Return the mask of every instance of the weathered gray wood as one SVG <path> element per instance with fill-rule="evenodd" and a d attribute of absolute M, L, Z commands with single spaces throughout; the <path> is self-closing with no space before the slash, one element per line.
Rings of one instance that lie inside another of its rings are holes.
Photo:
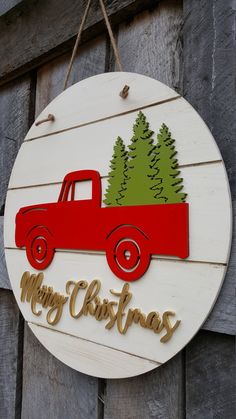
<path fill-rule="evenodd" d="M 161 418 L 175 419 L 181 417 L 183 413 L 183 380 L 182 355 L 178 354 L 166 364 L 146 374 L 129 379 L 117 380 L 107 380 L 107 385 L 105 395 L 104 419 L 138 419 Z"/>
<path fill-rule="evenodd" d="M 0 5 L 0 16 L 1 16 L 6 13 L 10 10 L 17 5 L 23 1 L 21 0 L 1 0 Z"/>
<path fill-rule="evenodd" d="M 236 415 L 235 382 L 235 338 L 227 335 L 201 331 L 186 348 L 186 419 L 197 419 L 201 418 L 208 419 L 221 419 L 225 418 L 230 419 L 234 419 Z"/>
<path fill-rule="evenodd" d="M 36 108 L 36 116 L 43 110 L 46 105 L 53 100 L 56 96 L 62 92 L 66 73 L 71 54 L 67 54 L 50 62 L 39 69 L 37 77 Z M 81 46 L 73 64 L 72 69 L 68 83 L 68 87 L 82 79 L 104 72 L 105 67 L 106 45 L 105 37 L 101 36 L 93 40 L 88 42 Z"/>
<path fill-rule="evenodd" d="M 7 78 L 16 76 L 23 72 L 39 65 L 51 58 L 60 55 L 65 51 L 72 48 L 74 41 L 73 37 L 77 34 L 79 25 L 85 8 L 86 0 L 77 1 L 71 0 L 66 1 L 62 0 L 39 1 L 25 0 L 15 9 L 0 18 L 0 54 L 1 58 L 0 67 L 0 78 L 2 82 Z M 107 10 L 113 25 L 118 24 L 126 17 L 134 14 L 145 8 L 158 2 L 160 0 L 147 0 L 144 2 L 141 0 L 109 0 L 107 3 Z M 83 39 L 90 39 L 104 31 L 105 27 L 101 11 L 97 3 L 93 0 L 83 36 Z"/>
<path fill-rule="evenodd" d="M 124 68 L 127 71 L 139 72 L 157 79 L 171 86 L 181 90 L 180 46 L 178 41 L 181 28 L 181 1 L 171 1 L 162 2 L 159 7 L 149 12 L 145 12 L 139 15 L 131 22 L 120 26 L 118 37 L 118 43 Z M 182 354 L 178 355 L 166 364 L 147 374 L 137 377 L 120 381 L 116 380 L 108 380 L 105 395 L 104 418 L 109 419 L 127 418 L 126 419 L 162 418 L 175 419 L 183 415 L 183 375 Z"/>
<path fill-rule="evenodd" d="M 4 250 L 3 235 L 3 227 L 4 217 L 2 216 L 0 216 L 0 288 L 7 289 L 11 289 L 11 287 L 10 283 L 6 266 Z"/>
<path fill-rule="evenodd" d="M 181 60 L 182 48 L 180 39 L 182 26 L 182 2 L 178 0 L 168 0 L 163 2 L 154 9 L 140 14 L 136 17 L 131 22 L 122 24 L 119 29 L 118 45 L 124 69 L 127 71 L 140 73 L 154 78 L 166 84 L 181 93 L 182 89 L 182 67 Z"/>
<path fill-rule="evenodd" d="M 14 419 L 20 417 L 21 405 L 21 378 L 22 358 L 23 346 L 22 348 L 23 330 L 23 321 L 13 295 L 11 291 L 4 290 L 0 289 L 0 418 Z"/>
<path fill-rule="evenodd" d="M 21 143 L 28 130 L 29 126 L 30 98 L 30 86 L 31 82 L 30 77 L 26 76 L 1 88 L 0 91 L 0 168 L 0 208 L 1 212 L 0 215 L 3 215 L 3 206 L 5 202 L 6 193 L 10 175 L 14 161 Z"/>
<path fill-rule="evenodd" d="M 197 2 L 193 0 L 184 0 L 183 50 L 184 72 L 184 95 L 200 114 L 211 130 L 217 142 L 223 156 L 230 181 L 232 197 L 235 201 L 236 193 L 235 187 L 236 171 L 236 148 L 235 144 L 236 128 L 235 74 L 236 62 L 236 41 L 234 24 L 236 16 L 235 2 L 231 0 L 221 2 L 214 0 L 201 0 Z M 234 301 L 236 271 L 235 256 L 235 232 L 233 238 L 233 250 L 229 267 L 222 290 L 215 306 L 204 326 L 205 329 L 234 334 L 235 330 L 235 299 Z"/>
<path fill-rule="evenodd" d="M 27 325 L 25 329 L 24 353 L 23 364 L 24 365 L 23 376 L 22 419 L 37 419 L 54 418 L 58 419 L 73 418 L 77 417 L 82 419 L 97 418 L 98 401 L 97 403 L 98 386 L 97 379 L 79 373 L 63 364 L 51 355 L 39 342 L 34 336 Z"/>
<path fill-rule="evenodd" d="M 236 241 L 234 236 L 232 245 L 231 256 L 228 270 L 221 290 L 219 296 L 213 309 L 208 318 L 204 324 L 202 328 L 208 330 L 235 335 L 236 335 L 236 298 L 235 300 L 236 282 L 235 280 L 236 276 Z M 236 221 L 236 203 L 234 203 L 234 226 Z"/>
<path fill-rule="evenodd" d="M 196 2 L 193 0 L 186 0 L 184 3 L 184 24 L 183 28 L 184 58 L 184 96 L 197 110 L 208 125 L 212 132 L 217 142 L 223 156 L 230 181 L 233 200 L 236 196 L 236 148 L 235 144 L 236 124 L 235 76 L 234 74 L 236 66 L 236 44 L 235 27 L 236 9 L 234 0 L 227 0 L 222 2 L 215 0 L 203 0 Z"/>
<path fill-rule="evenodd" d="M 70 417 L 89 418 L 97 418 L 101 411 L 101 402 L 98 397 L 100 392 L 100 382 L 96 379 L 77 372 L 68 367 L 60 362 L 44 349 L 27 328 L 24 343 L 24 359 L 22 413 L 23 419 L 44 419 L 45 417 L 60 418 Z M 36 113 L 41 112 L 46 105 L 58 94 L 62 91 L 66 67 L 68 64 L 68 56 L 64 56 L 44 66 L 38 71 L 36 98 Z M 88 42 L 77 58 L 74 64 L 70 80 L 70 84 L 74 83 L 79 80 L 99 72 L 103 72 L 105 68 L 105 59 L 106 47 L 104 38 L 100 38 L 92 42 Z"/>

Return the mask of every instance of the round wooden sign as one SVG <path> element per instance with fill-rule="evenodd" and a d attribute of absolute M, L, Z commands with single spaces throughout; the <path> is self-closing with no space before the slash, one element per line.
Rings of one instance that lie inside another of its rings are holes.
<path fill-rule="evenodd" d="M 231 201 L 227 176 L 220 152 L 208 128 L 194 109 L 177 93 L 158 81 L 141 75 L 129 73 L 107 73 L 87 79 L 72 86 L 51 102 L 38 118 L 27 134 L 17 157 L 8 188 L 5 221 L 5 251 L 8 270 L 14 294 L 24 318 L 38 339 L 50 352 L 67 365 L 86 374 L 108 378 L 128 377 L 144 373 L 165 363 L 186 345 L 205 321 L 218 295 L 228 264 L 231 239 Z M 130 87 L 128 98 L 123 99 L 119 93 L 126 84 Z M 43 123 L 36 123 L 48 118 L 49 113 L 55 117 Z"/>

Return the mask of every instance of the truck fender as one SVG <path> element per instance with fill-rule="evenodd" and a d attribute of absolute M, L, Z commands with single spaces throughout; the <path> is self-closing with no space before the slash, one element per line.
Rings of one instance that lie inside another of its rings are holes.
<path fill-rule="evenodd" d="M 106 239 L 108 239 L 112 234 L 118 230 L 128 227 L 132 228 L 133 229 L 138 231 L 142 234 L 144 238 L 148 240 L 149 239 L 148 237 L 142 230 L 135 226 L 130 224 L 122 224 L 124 225 L 120 225 L 115 228 L 107 235 Z"/>

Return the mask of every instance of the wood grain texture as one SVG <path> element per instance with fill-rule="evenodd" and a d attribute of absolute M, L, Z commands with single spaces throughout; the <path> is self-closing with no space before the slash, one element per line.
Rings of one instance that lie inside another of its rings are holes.
<path fill-rule="evenodd" d="M 127 23 L 122 23 L 119 27 L 118 45 L 124 67 L 126 71 L 135 72 L 154 78 L 171 87 L 181 94 L 182 88 L 182 49 L 181 40 L 182 18 L 182 2 L 178 0 L 161 1 L 161 3 L 151 10 L 138 15 L 131 21 Z"/>
<path fill-rule="evenodd" d="M 21 379 L 22 357 L 23 321 L 13 295 L 11 291 L 0 289 L 0 418 L 14 419 L 20 417 L 21 407 Z"/>
<path fill-rule="evenodd" d="M 185 189 L 188 194 L 188 200 L 190 207 L 189 229 L 190 233 L 190 252 L 188 260 L 215 263 L 227 263 L 230 248 L 232 226 L 231 223 L 231 214 L 230 199 L 225 171 L 222 162 L 216 163 L 183 167 L 180 174 L 183 176 Z M 9 190 L 7 195 L 6 208 L 4 237 L 5 247 L 15 248 L 15 217 L 20 208 L 31 205 L 57 202 L 61 186 L 59 181 L 57 184 Z M 81 182 L 80 192 L 82 197 L 88 196 L 90 182 Z M 103 198 L 107 184 L 107 178 L 102 180 L 102 196 Z M 75 157 L 80 155 L 80 148 L 74 150 Z M 142 224 L 141 220 L 136 220 L 137 225 L 142 230 Z M 95 166 L 94 168 L 100 171 L 101 167 Z M 40 170 L 40 166 L 36 166 L 36 170 Z M 28 162 L 28 167 L 32 167 L 29 161 Z M 83 160 L 86 161 L 86 155 Z"/>
<path fill-rule="evenodd" d="M 22 411 L 22 417 L 25 419 L 45 419 L 46 416 L 51 418 L 64 419 L 67 417 L 72 418 L 78 417 L 82 419 L 92 418 L 97 418 L 97 410 L 98 406 L 97 393 L 97 381 L 95 378 L 80 374 L 66 366 L 52 356 L 38 341 L 27 326 L 25 330 L 24 353 L 23 386 Z"/>
<path fill-rule="evenodd" d="M 51 135 L 32 141 L 25 141 L 22 145 L 16 160 L 9 184 L 10 189 L 28 186 L 49 184 L 62 181 L 66 173 L 72 170 L 92 168 L 99 171 L 101 176 L 108 176 L 110 160 L 113 153 L 113 147 L 118 134 L 123 140 L 125 145 L 129 146 L 133 126 L 139 112 L 135 111 L 122 116 L 118 116 L 92 124 Z M 150 129 L 157 133 L 163 122 L 168 126 L 175 141 L 179 166 L 193 165 L 219 161 L 222 159 L 217 146 L 210 132 L 203 121 L 190 105 L 182 97 L 177 100 L 145 108 L 143 112 L 148 120 Z M 191 133 L 186 134 L 186 122 L 191 128 Z M 67 106 L 71 108 L 76 107 L 76 102 L 73 102 Z M 37 135 L 37 127 L 31 129 L 33 134 Z M 99 103 L 95 92 L 93 100 Z M 109 109 L 110 101 L 103 106 Z M 153 138 L 156 144 L 156 133 Z M 135 107 L 135 98 L 132 103 Z M 89 92 L 89 80 L 87 90 Z M 57 152 L 55 155 L 55 143 Z"/>
<path fill-rule="evenodd" d="M 111 378 L 120 378 L 129 377 L 135 375 L 140 371 L 145 372 L 150 370 L 159 366 L 159 364 L 124 352 L 115 350 L 109 347 L 105 347 L 99 344 L 72 336 L 66 335 L 48 327 L 43 327 L 32 323 L 28 323 L 30 328 L 39 340 L 52 354 L 56 354 L 57 358 L 65 364 L 82 372 L 90 375 L 105 378 L 109 376 Z"/>
<path fill-rule="evenodd" d="M 5 258 L 4 246 L 3 239 L 3 227 L 4 217 L 2 216 L 0 216 L 0 288 L 7 289 L 11 289 L 11 286 L 10 281 L 8 275 Z"/>
<path fill-rule="evenodd" d="M 202 0 L 198 2 L 186 0 L 183 4 L 183 15 L 184 19 L 183 32 L 183 43 L 184 81 L 183 92 L 184 96 L 195 108 L 200 114 L 211 130 L 217 142 L 225 162 L 230 184 L 233 201 L 235 201 L 236 191 L 236 164 L 236 149 L 235 145 L 236 127 L 235 75 L 236 55 L 235 19 L 236 13 L 235 2 L 231 0 L 221 2 L 214 0 Z M 225 333 L 235 333 L 235 303 L 232 296 L 235 291 L 236 265 L 233 251 L 225 281 L 224 286 L 216 304 L 204 327 L 209 330 L 219 331 Z M 233 248 L 235 248 L 236 236 L 233 232 Z"/>
<path fill-rule="evenodd" d="M 214 418 L 220 418 L 234 419 L 236 413 L 235 390 L 235 338 L 227 335 L 207 332 L 200 332 L 186 348 L 186 419 L 195 419 L 204 418 L 209 419 Z"/>
<path fill-rule="evenodd" d="M 105 402 L 104 415 L 104 419 L 146 419 L 153 418 L 174 419 L 182 417 L 183 413 L 183 379 L 182 358 L 180 353 L 166 364 L 151 372 L 134 378 L 121 380 L 107 380 L 104 402 Z"/>
<path fill-rule="evenodd" d="M 1 0 L 0 7 L 0 16 L 1 16 L 6 13 L 10 11 L 11 9 L 23 1 L 21 0 Z"/>
<path fill-rule="evenodd" d="M 104 416 L 107 419 L 121 419 L 125 417 L 128 419 L 159 418 L 175 418 L 182 417 L 183 413 L 183 406 L 182 402 L 183 394 L 183 388 L 181 380 L 183 370 L 181 354 L 177 356 L 164 365 L 150 373 L 138 377 L 120 381 L 112 380 L 108 380 L 106 385 Z M 169 43 L 166 49 L 162 49 L 160 54 L 158 53 L 159 49 L 160 39 L 163 33 L 159 30 L 159 16 L 166 7 L 167 2 L 161 2 L 159 11 L 153 11 L 154 18 L 152 19 L 150 14 L 142 14 L 128 25 L 124 24 L 120 26 L 118 39 L 123 65 L 126 70 L 143 73 L 164 82 L 168 81 L 169 85 L 177 87 L 181 84 L 180 78 L 172 77 L 171 72 L 167 75 L 166 64 L 169 60 L 170 50 L 172 47 Z M 175 74 L 181 74 L 180 66 L 178 68 L 180 50 L 178 47 L 176 58 L 177 65 L 175 68 Z M 159 34 L 159 42 L 157 46 L 151 34 L 152 31 Z M 181 19 L 181 5 L 179 1 L 177 8 L 180 21 Z M 164 27 L 169 28 L 168 17 L 163 23 Z M 150 31 L 147 15 L 148 15 L 152 22 Z M 142 61 L 136 53 L 137 48 L 142 57 Z M 175 8 L 170 6 L 170 12 L 174 13 Z M 165 44 L 164 36 L 161 45 Z M 141 50 L 139 47 L 140 43 L 142 46 Z M 152 42 L 148 42 L 151 37 Z"/>
<path fill-rule="evenodd" d="M 17 8 L 9 13 L 1 17 L 0 24 L 0 31 L 1 35 L 0 50 L 1 61 L 0 66 L 0 78 L 2 82 L 35 67 L 64 52 L 72 49 L 78 29 L 86 4 L 86 0 L 79 1 L 69 0 L 65 4 L 65 0 L 52 0 L 43 2 L 35 0 L 26 0 L 21 2 Z M 159 2 L 159 0 L 122 0 L 110 0 L 106 2 L 108 14 L 113 25 L 116 25 L 126 18 L 150 6 Z M 90 39 L 105 31 L 106 29 L 101 11 L 97 2 L 93 1 L 83 35 L 82 40 Z"/>
<path fill-rule="evenodd" d="M 67 89 L 46 107 L 37 118 L 36 122 L 47 117 L 50 112 L 54 115 L 55 120 L 38 125 L 33 124 L 25 137 L 25 141 L 27 141 L 61 132 L 104 120 L 113 117 L 142 109 L 171 100 L 176 100 L 179 96 L 176 92 L 165 85 L 148 77 L 134 73 L 122 72 L 112 72 L 97 75 L 82 81 Z M 125 100 L 121 98 L 119 94 L 126 83 L 130 86 L 130 91 L 128 96 Z"/>
<path fill-rule="evenodd" d="M 3 215 L 3 208 L 5 201 L 6 192 L 12 167 L 21 143 L 28 129 L 30 106 L 30 85 L 31 81 L 29 77 L 27 76 L 15 82 L 9 84 L 0 89 L 0 170 L 0 203 L 1 215 Z"/>
<path fill-rule="evenodd" d="M 163 343 L 159 340 L 165 333 L 164 329 L 160 334 L 156 334 L 149 330 L 142 328 L 138 325 L 132 325 L 124 336 L 119 333 L 116 323 L 109 331 L 105 327 L 107 321 L 96 322 L 95 317 L 88 315 L 75 319 L 70 316 L 69 301 L 64 304 L 62 317 L 56 325 L 51 326 L 47 323 L 46 316 L 49 309 L 44 309 L 38 317 L 33 314 L 29 303 L 20 301 L 21 290 L 18 284 L 24 270 L 35 272 L 27 262 L 25 251 L 13 249 L 6 249 L 6 258 L 15 295 L 25 320 L 65 333 L 65 340 L 68 334 L 77 337 L 114 349 L 159 363 L 163 363 L 167 361 L 185 346 L 201 326 L 208 314 L 218 294 L 225 268 L 224 266 L 161 259 L 159 260 L 153 259 L 147 272 L 141 281 L 134 281 L 130 286 L 132 298 L 125 312 L 127 316 L 128 308 L 140 308 L 142 312 L 149 313 L 152 309 L 162 313 L 168 309 L 177 313 L 171 320 L 172 325 L 177 319 L 181 319 L 181 324 L 172 337 L 167 343 Z M 45 272 L 44 284 L 52 286 L 54 290 L 66 296 L 66 282 L 72 277 L 76 282 L 83 278 L 90 283 L 93 278 L 99 278 L 102 282 L 99 294 L 102 299 L 107 298 L 117 302 L 118 298 L 112 297 L 110 291 L 111 287 L 119 292 L 123 288 L 123 283 L 113 275 L 106 263 L 105 255 L 87 254 L 83 253 L 57 252 L 53 263 Z M 80 309 L 85 293 L 82 289 L 76 305 L 76 311 Z M 53 353 L 64 353 L 55 343 Z M 111 367 L 108 377 L 114 374 Z M 137 368 L 137 374 L 143 372 Z M 101 351 L 102 363 L 104 356 Z M 83 373 L 87 365 L 84 365 Z M 75 365 L 79 365 L 79 360 Z"/>
<path fill-rule="evenodd" d="M 75 371 L 63 364 L 51 355 L 47 350 L 43 348 L 39 342 L 33 335 L 31 331 L 27 328 L 24 344 L 25 346 L 25 354 L 24 383 L 22 407 L 22 417 L 25 419 L 43 419 L 49 416 L 53 418 L 78 417 L 86 419 L 89 417 L 97 419 L 99 414 L 102 403 L 98 398 L 99 390 L 99 380 L 86 376 Z M 68 62 L 68 57 L 66 56 L 41 68 L 38 73 L 36 97 L 36 111 L 40 112 L 48 103 L 59 92 L 62 87 L 62 81 L 64 77 L 64 70 Z M 99 73 L 105 70 L 105 65 L 104 41 L 100 39 L 87 44 L 88 48 L 76 62 L 73 69 L 71 83 L 91 74 L 96 67 Z M 64 33 L 66 23 L 65 19 L 62 19 L 63 28 L 62 33 Z M 73 7 L 77 7 L 77 11 L 81 8 L 81 4 L 77 5 L 74 2 Z M 75 13 L 76 21 L 78 23 L 78 13 Z M 52 46 L 50 41 L 47 48 L 51 49 Z M 71 30 L 71 20 L 67 28 Z M 32 387 L 34 392 L 32 397 Z M 45 403 L 41 403 L 45 398 Z M 33 412 L 34 418 L 31 417 Z"/>
<path fill-rule="evenodd" d="M 202 327 L 203 329 L 227 334 L 236 335 L 236 302 L 235 298 L 236 286 L 235 280 L 236 264 L 236 240 L 234 239 L 232 243 L 231 254 L 227 271 L 225 279 L 219 295 L 217 300 L 209 316 L 206 321 Z M 233 201 L 234 215 L 234 220 L 233 224 L 235 225 L 236 221 L 236 203 Z"/>
<path fill-rule="evenodd" d="M 233 199 L 235 199 L 236 193 L 236 168 L 235 164 L 236 156 L 236 149 L 234 140 L 236 133 L 236 121 L 235 80 L 234 73 L 236 62 L 236 48 L 235 25 L 236 9 L 234 0 L 229 0 L 222 2 L 215 0 L 203 0 L 196 2 L 193 0 L 184 1 L 184 23 L 183 30 L 184 52 L 184 96 L 195 108 L 200 114 L 211 130 L 222 153 L 226 166 L 229 177 Z"/>
<path fill-rule="evenodd" d="M 56 96 L 62 93 L 66 71 L 68 67 L 71 54 L 64 55 L 39 68 L 37 75 L 36 109 L 35 113 L 37 117 L 43 110 L 46 104 L 50 103 Z M 71 73 L 68 82 L 68 87 L 73 84 L 86 78 L 104 72 L 105 65 L 106 45 L 105 36 L 101 36 L 86 43 L 79 47 L 78 51 L 73 64 Z M 78 97 L 78 101 L 83 100 L 82 98 Z"/>

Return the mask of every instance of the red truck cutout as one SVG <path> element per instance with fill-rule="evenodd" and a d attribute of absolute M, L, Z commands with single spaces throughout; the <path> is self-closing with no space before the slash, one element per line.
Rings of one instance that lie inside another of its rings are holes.
<path fill-rule="evenodd" d="M 106 207 L 101 207 L 101 183 L 100 174 L 93 170 L 82 170 L 67 174 L 64 179 L 59 197 L 58 202 L 34 205 L 21 208 L 16 216 L 16 222 L 15 239 L 17 247 L 25 247 L 29 263 L 37 270 L 42 270 L 48 267 L 52 261 L 56 249 L 74 249 L 88 251 L 105 251 L 108 264 L 112 272 L 119 278 L 126 281 L 135 281 L 145 273 L 149 266 L 151 255 L 161 255 L 176 256 L 182 258 L 187 258 L 189 254 L 188 223 L 188 203 Z M 75 199 L 75 190 L 77 182 L 92 180 L 92 199 Z"/>

